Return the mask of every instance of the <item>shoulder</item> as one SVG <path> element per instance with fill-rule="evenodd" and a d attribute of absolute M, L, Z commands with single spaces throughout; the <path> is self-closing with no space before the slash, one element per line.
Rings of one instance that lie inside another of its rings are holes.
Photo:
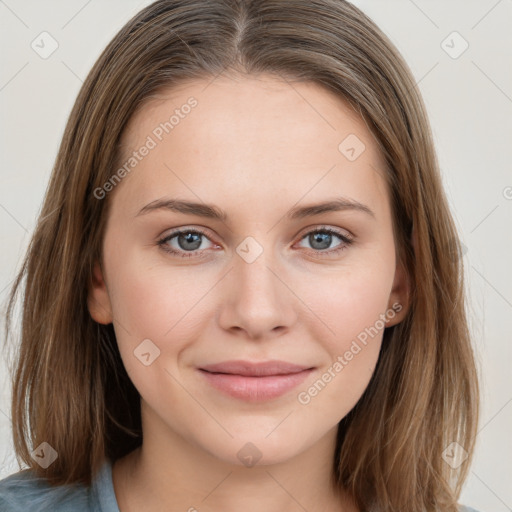
<path fill-rule="evenodd" d="M 52 486 L 45 479 L 37 477 L 31 470 L 24 470 L 9 476 L 0 481 L 0 511 L 5 512 L 67 512 L 71 510 L 75 512 L 89 512 L 100 510 L 107 512 L 118 512 L 111 482 L 110 464 L 106 463 L 102 468 L 90 487 L 79 484 L 71 484 L 59 486 Z"/>
<path fill-rule="evenodd" d="M 459 511 L 460 512 L 478 512 L 477 510 L 467 506 L 461 505 L 460 504 Z"/>
<path fill-rule="evenodd" d="M 79 512 L 90 511 L 89 497 L 86 486 L 71 485 L 53 487 L 43 479 L 36 477 L 31 470 L 25 470 L 14 474 L 0 481 L 0 510 L 7 512 L 38 511 L 47 511 L 60 512 L 66 510 L 73 510 Z"/>

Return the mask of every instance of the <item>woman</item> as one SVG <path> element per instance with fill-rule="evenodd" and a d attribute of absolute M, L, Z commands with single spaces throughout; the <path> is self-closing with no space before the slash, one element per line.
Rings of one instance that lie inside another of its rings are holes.
<path fill-rule="evenodd" d="M 32 243 L 11 295 L 10 316 L 22 281 L 26 277 L 19 359 L 13 381 L 13 430 L 16 453 L 30 468 L 0 482 L 0 503 L 5 510 L 233 510 L 454 511 L 473 453 L 478 407 L 477 381 L 464 307 L 462 271 L 459 259 L 446 254 L 458 238 L 441 184 L 427 117 L 411 73 L 393 45 L 364 13 L 345 1 L 158 1 L 143 9 L 114 37 L 87 77 L 69 119 Z"/>

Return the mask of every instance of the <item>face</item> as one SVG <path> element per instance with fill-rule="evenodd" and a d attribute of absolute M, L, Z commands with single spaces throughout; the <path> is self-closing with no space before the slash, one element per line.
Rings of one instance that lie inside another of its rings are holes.
<path fill-rule="evenodd" d="M 162 93 L 133 117 L 123 136 L 125 174 L 117 185 L 105 188 L 112 202 L 104 237 L 102 266 L 97 265 L 89 297 L 91 316 L 100 323 L 113 322 L 123 363 L 142 399 L 143 425 L 185 440 L 192 446 L 228 463 L 242 464 L 246 455 L 260 457 L 260 464 L 282 462 L 310 448 L 336 429 L 338 422 L 353 408 L 368 384 L 378 358 L 383 330 L 404 318 L 407 298 L 406 278 L 396 259 L 390 203 L 384 172 L 384 162 L 365 123 L 338 96 L 312 83 L 285 83 L 272 76 L 192 81 Z"/>

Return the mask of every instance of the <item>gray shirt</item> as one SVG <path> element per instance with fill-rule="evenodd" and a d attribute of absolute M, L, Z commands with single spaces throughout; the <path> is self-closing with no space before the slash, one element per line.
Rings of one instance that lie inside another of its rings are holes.
<path fill-rule="evenodd" d="M 54 487 L 50 486 L 44 479 L 36 478 L 31 470 L 20 471 L 0 481 L 0 512 L 7 512 L 112 512 L 120 512 L 117 503 L 113 487 L 111 462 L 107 459 L 94 479 L 90 487 L 76 484 Z M 471 508 L 460 506 L 460 512 L 478 512 Z"/>
<path fill-rule="evenodd" d="M 31 470 L 20 471 L 0 481 L 0 512 L 42 512 L 46 511 L 57 512 L 120 512 L 117 503 L 113 487 L 111 462 L 107 459 L 94 479 L 90 487 L 76 484 L 54 487 L 49 485 L 45 480 L 36 478 Z"/>

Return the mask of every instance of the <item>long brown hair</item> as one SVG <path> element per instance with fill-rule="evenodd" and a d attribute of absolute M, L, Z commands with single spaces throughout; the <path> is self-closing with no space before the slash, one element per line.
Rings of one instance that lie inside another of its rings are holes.
<path fill-rule="evenodd" d="M 140 399 L 122 364 L 112 325 L 94 323 L 87 308 L 87 295 L 94 263 L 102 258 L 101 247 L 110 196 L 100 201 L 94 191 L 103 186 L 120 166 L 120 139 L 128 122 L 140 107 L 160 90 L 188 80 L 212 77 L 224 72 L 251 74 L 269 73 L 291 81 L 312 81 L 341 96 L 363 117 L 385 157 L 398 255 L 405 265 L 413 285 L 410 309 L 402 322 L 385 330 L 378 364 L 367 389 L 352 411 L 340 422 L 333 464 L 333 481 L 351 493 L 362 510 L 420 510 L 453 512 L 471 460 L 478 416 L 478 384 L 465 311 L 462 268 L 457 234 L 442 186 L 428 120 L 412 74 L 393 44 L 363 12 L 344 0 L 160 0 L 148 6 L 127 23 L 104 50 L 84 82 L 66 126 L 40 216 L 25 259 L 9 297 L 6 335 L 12 334 L 12 319 L 19 288 L 24 288 L 19 347 L 13 379 L 12 420 L 15 448 L 18 458 L 51 483 L 89 482 L 106 456 L 115 461 L 141 444 Z M 29 452 L 45 440 L 58 452 L 58 459 L 44 471 L 32 459 Z M 469 458 L 455 470 L 443 460 L 442 453 L 452 441 L 460 443 Z"/>

